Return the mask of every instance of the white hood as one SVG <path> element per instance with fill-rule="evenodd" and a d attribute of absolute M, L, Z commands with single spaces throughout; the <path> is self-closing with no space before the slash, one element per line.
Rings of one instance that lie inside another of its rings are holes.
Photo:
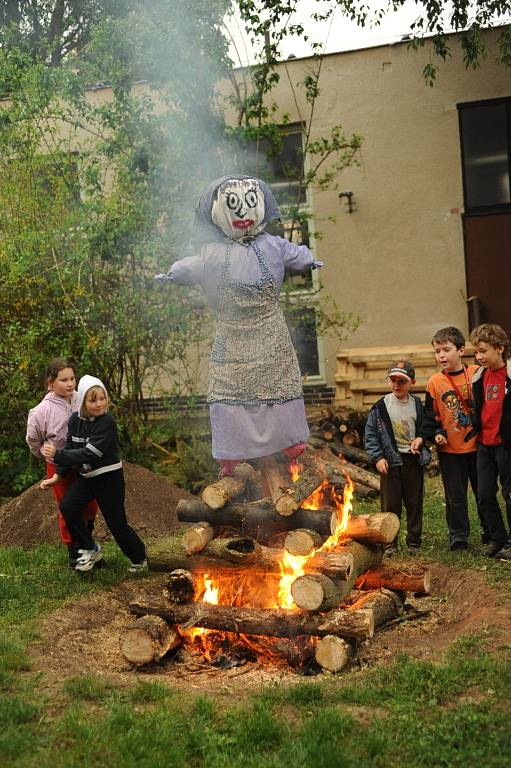
<path fill-rule="evenodd" d="M 78 413 L 80 413 L 83 402 L 87 393 L 89 389 L 96 386 L 101 387 L 104 391 L 106 396 L 108 397 L 108 394 L 106 388 L 100 379 L 90 375 L 84 375 L 80 380 L 78 384 L 78 402 L 77 407 Z"/>

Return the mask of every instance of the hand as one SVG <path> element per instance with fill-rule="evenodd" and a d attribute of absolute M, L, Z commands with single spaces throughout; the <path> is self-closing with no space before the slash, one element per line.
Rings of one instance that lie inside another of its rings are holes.
<path fill-rule="evenodd" d="M 46 489 L 54 485 L 60 480 L 60 476 L 57 474 L 55 474 L 50 478 L 45 479 L 40 483 L 39 488 L 42 489 Z"/>
<path fill-rule="evenodd" d="M 410 449 L 410 450 L 412 454 L 419 454 L 423 444 L 423 438 L 421 437 L 417 437 L 411 442 Z"/>
<path fill-rule="evenodd" d="M 54 446 L 49 443 L 45 443 L 42 447 L 41 450 L 41 454 L 46 458 L 54 458 L 57 450 Z"/>
<path fill-rule="evenodd" d="M 447 438 L 442 434 L 440 433 L 435 436 L 435 443 L 440 446 L 446 445 L 448 441 L 447 442 Z"/>
<path fill-rule="evenodd" d="M 388 463 L 386 459 L 384 458 L 380 458 L 376 463 L 376 468 L 380 474 L 386 475 L 388 472 Z"/>

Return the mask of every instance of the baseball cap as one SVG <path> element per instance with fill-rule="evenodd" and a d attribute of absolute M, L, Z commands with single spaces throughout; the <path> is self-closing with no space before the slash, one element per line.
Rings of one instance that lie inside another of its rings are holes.
<path fill-rule="evenodd" d="M 406 378 L 411 381 L 415 380 L 415 370 L 413 366 L 409 361 L 405 360 L 399 360 L 392 363 L 387 372 L 387 377 L 394 375 L 400 375 Z"/>

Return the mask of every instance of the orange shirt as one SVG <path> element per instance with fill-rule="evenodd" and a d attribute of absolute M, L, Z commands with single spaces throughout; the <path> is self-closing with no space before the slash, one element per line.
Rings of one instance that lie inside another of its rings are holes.
<path fill-rule="evenodd" d="M 471 398 L 471 394 L 469 384 L 474 373 L 478 370 L 479 366 L 475 365 L 468 365 L 466 371 L 466 376 L 464 370 L 454 376 L 441 372 L 434 373 L 427 384 L 427 390 L 433 401 L 433 405 L 437 419 L 447 434 L 447 444 L 443 446 L 437 446 L 437 450 L 449 453 L 468 453 L 476 450 L 476 437 L 465 443 L 463 439 L 472 428 L 466 403 L 460 400 L 457 390 L 462 394 L 464 401 Z"/>

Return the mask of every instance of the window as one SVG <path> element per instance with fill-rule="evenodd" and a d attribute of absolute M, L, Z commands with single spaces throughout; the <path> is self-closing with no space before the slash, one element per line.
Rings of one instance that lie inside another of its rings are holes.
<path fill-rule="evenodd" d="M 279 205 L 299 205 L 305 202 L 306 192 L 302 182 L 303 154 L 303 136 L 301 124 L 282 127 L 279 137 L 274 140 L 263 137 L 250 143 L 246 149 L 245 163 L 248 167 L 246 173 L 252 173 L 267 182 L 271 187 Z"/>
<path fill-rule="evenodd" d="M 478 212 L 489 210 L 508 209 L 511 204 L 510 173 L 511 111 L 511 99 L 498 99 L 485 102 L 476 102 L 457 105 L 459 112 L 465 208 L 468 212 Z"/>
<path fill-rule="evenodd" d="M 319 377 L 320 371 L 316 325 L 316 313 L 314 307 L 297 306 L 292 308 L 286 308 L 285 313 L 286 320 L 297 355 L 302 376 L 307 378 L 311 377 Z"/>

